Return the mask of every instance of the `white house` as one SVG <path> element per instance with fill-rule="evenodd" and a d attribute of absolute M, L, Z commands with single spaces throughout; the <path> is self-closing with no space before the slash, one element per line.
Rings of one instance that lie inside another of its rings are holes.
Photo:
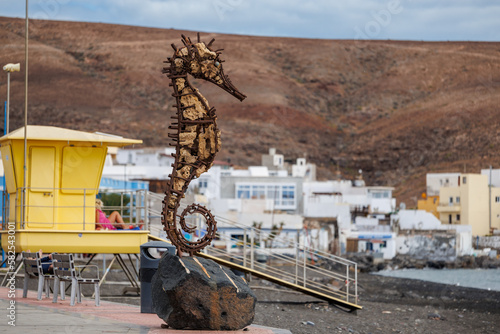
<path fill-rule="evenodd" d="M 426 192 L 427 196 L 438 196 L 442 187 L 456 187 L 459 185 L 459 181 L 460 173 L 428 173 L 426 176 L 426 181 L 427 187 Z"/>

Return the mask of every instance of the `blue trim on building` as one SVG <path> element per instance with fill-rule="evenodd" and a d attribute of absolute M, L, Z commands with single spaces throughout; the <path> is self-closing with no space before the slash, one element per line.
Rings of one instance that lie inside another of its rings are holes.
<path fill-rule="evenodd" d="M 359 234 L 358 239 L 391 239 L 392 237 L 392 235 L 360 235 Z"/>
<path fill-rule="evenodd" d="M 133 190 L 149 190 L 149 182 L 145 181 L 128 181 L 112 179 L 112 178 L 103 177 L 102 176 L 101 181 L 99 188 L 105 188 Z"/>

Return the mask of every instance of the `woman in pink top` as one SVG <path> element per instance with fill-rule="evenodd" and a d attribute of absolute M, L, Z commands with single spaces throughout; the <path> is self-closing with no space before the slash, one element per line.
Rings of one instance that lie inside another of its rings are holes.
<path fill-rule="evenodd" d="M 111 230 L 124 229 L 128 229 L 125 224 L 119 212 L 115 211 L 110 214 L 109 218 L 106 217 L 105 213 L 103 213 L 101 209 L 102 209 L 103 203 L 100 199 L 96 199 L 96 219 L 95 217 L 96 225 L 96 229 L 104 229 Z"/>

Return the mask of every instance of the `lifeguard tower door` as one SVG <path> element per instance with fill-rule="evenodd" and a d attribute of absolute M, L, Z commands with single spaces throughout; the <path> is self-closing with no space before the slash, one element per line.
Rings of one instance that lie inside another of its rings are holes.
<path fill-rule="evenodd" d="M 54 188 L 55 182 L 55 170 L 56 152 L 55 147 L 32 146 L 30 148 L 31 164 L 29 172 L 28 197 L 27 220 L 29 228 L 50 228 L 54 226 L 55 194 L 56 192 Z"/>

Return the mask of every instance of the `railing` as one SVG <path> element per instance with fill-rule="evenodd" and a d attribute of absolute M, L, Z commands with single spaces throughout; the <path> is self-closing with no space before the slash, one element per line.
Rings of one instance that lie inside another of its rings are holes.
<path fill-rule="evenodd" d="M 219 226 L 215 241 L 208 247 L 203 250 L 204 253 L 225 259 L 299 286 L 310 289 L 350 302 L 358 303 L 357 276 L 357 263 L 310 247 L 310 243 L 306 234 L 299 230 L 294 240 L 284 238 L 274 232 L 268 232 L 231 221 L 221 216 L 215 216 Z M 151 220 L 150 229 L 152 234 L 161 237 L 166 237 L 160 222 L 161 214 L 161 203 L 163 196 L 159 194 L 148 193 L 149 203 L 159 203 L 148 207 L 148 214 Z M 231 229 L 244 237 L 240 239 L 232 237 L 230 233 L 225 233 Z M 279 248 L 265 246 L 265 240 L 272 241 L 272 244 L 282 246 Z M 179 211 L 183 210 L 185 206 L 181 204 Z M 200 225 L 199 220 L 194 223 Z"/>
<path fill-rule="evenodd" d="M 4 222 L 15 222 L 20 230 L 31 228 L 43 228 L 68 227 L 72 230 L 84 230 L 89 229 L 88 224 L 95 223 L 95 197 L 104 194 L 115 193 L 120 195 L 120 205 L 112 206 L 103 206 L 103 210 L 119 211 L 121 216 L 131 225 L 139 225 L 142 219 L 146 230 L 149 226 L 146 204 L 147 190 L 115 190 L 108 190 L 100 192 L 96 189 L 90 188 L 18 188 L 14 194 L 8 194 L 5 190 L 2 195 L 3 199 L 2 217 Z M 129 203 L 125 205 L 125 198 L 129 198 Z M 11 208 L 11 201 L 15 201 L 14 207 Z M 2 229 L 7 229 L 6 224 L 2 224 Z M 10 210 L 15 210 L 12 217 Z"/>

